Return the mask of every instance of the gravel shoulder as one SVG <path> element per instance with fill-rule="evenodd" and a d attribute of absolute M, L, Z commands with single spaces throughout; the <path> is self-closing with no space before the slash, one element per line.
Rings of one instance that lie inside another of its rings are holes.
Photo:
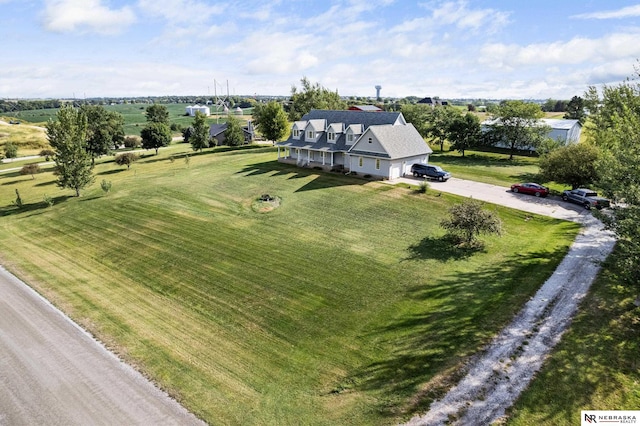
<path fill-rule="evenodd" d="M 139 425 L 203 425 L 203 423 L 132 368 L 124 363 L 62 313 L 16 277 L 0 267 L 0 381 L 0 425 L 56 424 L 73 425 L 106 424 Z"/>
<path fill-rule="evenodd" d="M 533 378 L 554 346 L 558 343 L 574 316 L 579 304 L 586 294 L 600 269 L 600 263 L 605 260 L 614 248 L 615 239 L 588 210 L 552 198 L 544 199 L 509 192 L 506 188 L 453 178 L 446 182 L 434 182 L 429 190 L 448 192 L 530 212 L 581 223 L 583 227 L 566 256 L 551 276 L 509 324 L 470 364 L 465 377 L 440 400 L 434 401 L 426 414 L 414 417 L 406 424 L 411 426 L 452 424 L 461 425 L 488 425 L 503 417 L 507 408 L 511 406 Z M 401 181 L 416 185 L 420 180 L 403 178 L 393 182 Z"/>

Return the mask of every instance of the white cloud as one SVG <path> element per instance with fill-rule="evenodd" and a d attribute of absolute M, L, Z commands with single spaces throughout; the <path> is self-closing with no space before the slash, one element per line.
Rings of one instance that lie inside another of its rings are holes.
<path fill-rule="evenodd" d="M 102 0 L 45 0 L 46 6 L 43 15 L 43 23 L 45 28 L 50 31 L 57 32 L 72 32 L 76 31 L 87 32 L 94 32 L 102 34 L 114 34 L 120 32 L 137 20 L 131 8 L 126 6 L 120 9 L 111 9 L 102 4 Z"/>
<path fill-rule="evenodd" d="M 471 30 L 476 31 L 481 30 L 486 33 L 491 33 L 500 29 L 509 23 L 510 12 L 499 11 L 492 9 L 481 9 L 473 10 L 469 8 L 468 0 L 460 0 L 455 2 L 447 2 L 443 3 L 438 7 L 432 9 L 432 21 L 435 26 L 453 25 L 462 30 Z"/>
<path fill-rule="evenodd" d="M 496 68 L 509 68 L 527 65 L 554 64 L 577 64 L 591 62 L 599 62 L 623 58 L 632 58 L 640 56 L 640 45 L 637 41 L 640 34 L 636 31 L 626 33 L 613 33 L 598 39 L 594 39 L 578 37 L 565 42 L 542 43 L 523 46 L 512 44 L 493 43 L 482 46 L 480 63 Z"/>
<path fill-rule="evenodd" d="M 164 18 L 172 25 L 201 23 L 208 20 L 211 16 L 223 14 L 227 5 L 221 4 L 210 5 L 202 2 L 185 0 L 138 0 L 138 7 L 143 11 L 153 16 Z"/>
<path fill-rule="evenodd" d="M 580 14 L 572 16 L 572 18 L 583 19 L 619 19 L 623 18 L 636 17 L 640 16 L 640 5 L 631 6 L 625 7 L 621 9 L 608 11 L 601 11 L 597 12 Z"/>

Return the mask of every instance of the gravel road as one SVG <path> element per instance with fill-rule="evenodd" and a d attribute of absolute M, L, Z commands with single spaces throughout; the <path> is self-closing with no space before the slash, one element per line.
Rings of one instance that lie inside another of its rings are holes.
<path fill-rule="evenodd" d="M 122 362 L 67 317 L 18 279 L 0 266 L 0 425 L 200 425 L 204 424 L 136 371 Z"/>
<path fill-rule="evenodd" d="M 488 425 L 504 416 L 505 410 L 513 404 L 541 367 L 545 358 L 560 339 L 600 269 L 600 264 L 613 250 L 615 239 L 611 233 L 603 230 L 600 222 L 581 206 L 575 206 L 554 198 L 542 199 L 527 195 L 510 193 L 506 188 L 453 178 L 446 182 L 438 182 L 431 185 L 431 190 L 453 193 L 530 212 L 580 222 L 583 227 L 566 256 L 552 275 L 505 329 L 470 363 L 465 377 L 440 400 L 434 401 L 426 414 L 412 418 L 406 425 Z M 414 184 L 419 181 L 404 177 L 401 181 Z"/>

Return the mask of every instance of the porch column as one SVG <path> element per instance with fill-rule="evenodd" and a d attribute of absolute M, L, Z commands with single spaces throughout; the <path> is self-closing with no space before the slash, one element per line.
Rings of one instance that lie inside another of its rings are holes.
<path fill-rule="evenodd" d="M 322 165 L 324 166 L 325 164 L 326 152 L 323 151 L 322 154 Z"/>
<path fill-rule="evenodd" d="M 279 161 L 280 157 L 280 146 L 278 146 L 277 149 L 277 158 Z"/>
<path fill-rule="evenodd" d="M 334 165 L 334 154 L 335 153 L 331 152 L 330 163 L 331 167 L 335 166 Z"/>

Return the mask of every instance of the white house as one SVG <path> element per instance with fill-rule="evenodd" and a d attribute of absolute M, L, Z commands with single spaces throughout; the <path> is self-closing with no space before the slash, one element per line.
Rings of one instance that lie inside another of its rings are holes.
<path fill-rule="evenodd" d="M 333 110 L 312 110 L 300 120 L 293 123 L 290 137 L 285 141 L 277 144 L 279 161 L 295 164 L 301 167 L 320 167 L 327 170 L 341 170 L 390 179 L 396 178 L 410 172 L 411 165 L 415 163 L 427 163 L 431 150 L 412 124 L 406 122 L 402 114 L 397 112 L 338 111 Z"/>
<path fill-rule="evenodd" d="M 207 106 L 193 105 L 195 106 L 187 106 L 185 109 L 185 113 L 190 116 L 195 116 L 196 112 L 198 111 L 205 115 L 206 116 L 210 116 L 210 108 Z"/>

